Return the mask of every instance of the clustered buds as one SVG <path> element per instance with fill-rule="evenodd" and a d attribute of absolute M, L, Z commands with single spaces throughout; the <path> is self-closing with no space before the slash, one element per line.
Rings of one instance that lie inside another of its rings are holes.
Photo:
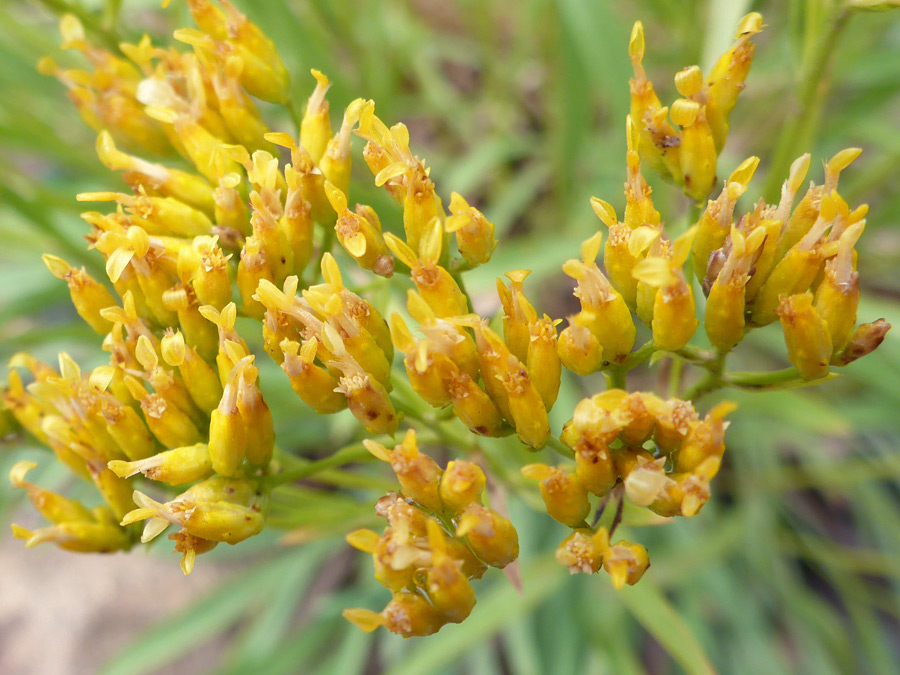
<path fill-rule="evenodd" d="M 318 70 L 297 135 L 270 131 L 253 99 L 291 106 L 289 76 L 271 41 L 227 0 L 186 0 L 197 27 L 174 32 L 187 51 L 154 46 L 147 36 L 113 54 L 89 43 L 76 17 L 62 17 L 63 48 L 81 52 L 93 70 L 64 69 L 45 58 L 39 68 L 64 83 L 84 120 L 98 132 L 96 151 L 103 165 L 120 174 L 132 192 L 95 191 L 78 195 L 78 201 L 106 204 L 111 212 L 87 211 L 88 243 L 102 255 L 107 279 L 97 279 L 52 254 L 43 256 L 50 273 L 67 283 L 76 311 L 101 338 L 110 361 L 85 374 L 65 352 L 56 369 L 25 353 L 13 356 L 8 383 L 0 388 L 0 437 L 17 425 L 51 448 L 59 462 L 97 488 L 104 505 L 91 508 L 25 480 L 34 464 L 18 462 L 9 477 L 50 524 L 31 531 L 13 524 L 13 534 L 31 547 L 47 541 L 74 552 L 113 552 L 151 541 L 167 529 L 188 575 L 198 554 L 254 536 L 265 526 L 269 492 L 293 477 L 275 461 L 275 424 L 262 390 L 258 358 L 241 334 L 246 321 L 260 324 L 262 349 L 283 371 L 298 399 L 321 415 L 349 411 L 368 434 L 392 436 L 412 423 L 435 426 L 446 442 L 460 423 L 478 437 L 516 436 L 531 451 L 550 446 L 575 460 L 564 466 L 530 463 L 521 472 L 537 482 L 548 514 L 572 530 L 555 555 L 573 573 L 608 572 L 615 587 L 637 583 L 650 565 L 645 547 L 628 541 L 612 542 L 624 499 L 663 517 L 694 517 L 710 497 L 710 483 L 721 466 L 730 403 L 720 403 L 701 418 L 691 401 L 613 388 L 580 401 L 557 442 L 548 415 L 560 396 L 563 366 L 582 377 L 604 370 L 612 384 L 652 355 L 697 360 L 689 345 L 701 324 L 717 354 L 703 364 L 722 386 L 725 355 L 753 328 L 780 321 L 794 378 L 818 379 L 876 349 L 891 326 L 883 320 L 857 325 L 859 289 L 855 247 L 865 226 L 866 204 L 852 209 L 837 191 L 839 174 L 859 156 L 859 149 L 842 150 L 825 163 L 825 179 L 793 203 L 810 166 L 809 154 L 794 161 L 777 205 L 760 201 L 742 216 L 735 211 L 760 161 L 745 159 L 681 236 L 668 236 L 640 167 L 642 160 L 701 203 L 713 191 L 731 112 L 748 73 L 762 19 L 756 12 L 743 17 L 734 43 L 705 78 L 696 65 L 675 76 L 679 100 L 664 108 L 643 69 L 644 27 L 635 23 L 628 49 L 633 66 L 622 220 L 610 203 L 594 197 L 590 205 L 609 233 L 591 235 L 561 270 L 573 281 L 578 307 L 558 334 L 559 320 L 537 310 L 525 291 L 529 270 L 511 269 L 495 284 L 501 311 L 495 322 L 476 314 L 460 275 L 490 260 L 497 243 L 492 222 L 458 193 L 450 193 L 447 213 L 429 167 L 411 149 L 408 127 L 379 120 L 372 100 L 350 102 L 335 132 L 329 113 L 329 78 Z M 476 601 L 471 581 L 518 558 L 518 537 L 509 519 L 482 503 L 489 478 L 475 462 L 451 459 L 444 469 L 419 449 L 413 429 L 392 449 L 367 439 L 364 447 L 391 467 L 401 487 L 375 505 L 388 525 L 382 534 L 360 529 L 348 535 L 349 544 L 373 556 L 376 577 L 394 596 L 381 612 L 348 609 L 344 616 L 367 632 L 381 626 L 405 637 L 428 635 L 468 617 Z M 364 139 L 363 160 L 398 208 L 396 235 L 370 206 L 350 202 L 353 137 Z M 384 319 L 360 279 L 408 277 L 405 309 Z M 651 328 L 652 340 L 635 352 L 636 319 Z M 142 155 L 183 158 L 190 171 L 147 160 Z M 396 383 L 395 348 L 415 395 Z M 698 316 L 694 278 L 708 297 Z M 615 501 L 616 517 L 603 523 L 604 508 Z M 421 403 L 447 412 L 430 414 Z"/>
<path fill-rule="evenodd" d="M 479 466 L 466 460 L 452 460 L 443 471 L 433 459 L 419 451 L 414 430 L 409 430 L 402 442 L 391 450 L 372 441 L 363 441 L 371 453 L 390 465 L 400 484 L 402 491 L 389 493 L 376 503 L 376 513 L 388 521 L 388 526 L 381 536 L 371 530 L 356 530 L 346 537 L 351 546 L 373 555 L 376 578 L 393 593 L 393 598 L 380 613 L 362 609 L 345 609 L 344 616 L 363 630 L 371 631 L 381 626 L 404 637 L 422 636 L 434 633 L 447 623 L 459 623 L 468 617 L 477 600 L 469 580 L 481 578 L 488 566 L 503 568 L 518 557 L 518 537 L 511 523 L 499 513 L 481 504 L 487 478 Z"/>
<path fill-rule="evenodd" d="M 890 326 L 883 320 L 856 326 L 859 291 L 855 246 L 863 231 L 868 207 L 865 203 L 852 210 L 837 191 L 839 173 L 859 156 L 860 149 L 851 148 L 841 151 L 825 163 L 824 185 L 811 184 L 803 198 L 794 206 L 795 196 L 808 171 L 810 155 L 803 155 L 793 163 L 778 204 L 770 205 L 761 200 L 750 213 L 734 218 L 734 201 L 743 191 L 757 163 L 756 157 L 746 161 L 732 176 L 718 198 L 710 201 L 697 226 L 705 246 L 694 251 L 694 264 L 707 295 L 705 330 L 712 344 L 722 351 L 730 350 L 742 339 L 747 329 L 780 320 L 789 359 L 805 380 L 827 376 L 830 365 L 844 365 L 876 348 Z"/>
<path fill-rule="evenodd" d="M 660 175 L 682 186 L 686 194 L 697 202 L 705 199 L 715 186 L 718 155 L 724 146 L 729 128 L 728 119 L 742 90 L 751 65 L 755 47 L 752 38 L 763 30 L 762 16 L 755 12 L 747 15 L 741 20 L 735 37 L 736 43 L 721 56 L 705 79 L 698 65 L 689 67 L 675 75 L 675 89 L 682 96 L 669 107 L 663 107 L 642 65 L 645 49 L 644 29 L 641 21 L 635 22 L 629 43 L 629 52 L 635 77 L 630 81 L 631 97 L 630 119 L 638 130 L 639 142 L 635 148 Z"/>
<path fill-rule="evenodd" d="M 556 557 L 573 572 L 595 573 L 601 565 L 611 574 L 615 586 L 635 583 L 649 564 L 646 551 L 642 546 L 625 542 L 609 547 L 609 533 L 605 528 L 593 529 L 587 520 L 593 508 L 590 495 L 596 496 L 604 506 L 613 494 L 623 494 L 636 506 L 648 508 L 659 515 L 694 517 L 710 497 L 709 483 L 719 470 L 724 450 L 725 417 L 736 407 L 732 403 L 720 403 L 702 420 L 690 402 L 677 399 L 663 400 L 651 393 L 638 392 L 628 393 L 620 389 L 610 389 L 578 403 L 571 420 L 564 426 L 560 440 L 574 452 L 574 467 L 553 467 L 543 464 L 531 464 L 522 468 L 523 475 L 540 482 L 540 491 L 548 514 L 559 522 L 574 529 L 574 533 L 561 544 Z"/>

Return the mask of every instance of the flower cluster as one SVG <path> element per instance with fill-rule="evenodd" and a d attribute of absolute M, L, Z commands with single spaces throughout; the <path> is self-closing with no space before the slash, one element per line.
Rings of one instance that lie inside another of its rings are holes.
<path fill-rule="evenodd" d="M 616 586 L 636 583 L 649 563 L 644 547 L 624 541 L 609 548 L 609 533 L 604 526 L 595 531 L 587 523 L 592 507 L 589 495 L 599 497 L 604 507 L 614 491 L 623 492 L 632 503 L 666 517 L 696 515 L 709 498 L 709 482 L 718 472 L 724 450 L 725 416 L 736 407 L 728 402 L 719 404 L 702 421 L 690 402 L 676 399 L 665 401 L 651 393 L 635 392 L 630 394 L 620 389 L 609 390 L 583 400 L 576 406 L 573 417 L 563 428 L 561 439 L 574 453 L 574 471 L 538 463 L 525 466 L 521 471 L 526 477 L 540 481 L 540 490 L 549 516 L 576 531 L 560 545 L 557 558 L 573 572 L 597 572 L 601 563 L 611 573 Z M 628 572 L 614 572 L 618 565 L 610 565 L 627 548 L 641 563 L 629 564 Z"/>
<path fill-rule="evenodd" d="M 374 557 L 376 578 L 394 594 L 384 611 L 348 610 L 346 617 L 367 631 L 381 626 L 405 636 L 426 635 L 469 616 L 476 599 L 470 582 L 517 559 L 518 537 L 510 521 L 481 502 L 489 478 L 473 461 L 451 460 L 444 470 L 419 450 L 414 428 L 431 432 L 450 450 L 474 450 L 483 437 L 505 437 L 519 455 L 549 447 L 575 462 L 561 468 L 534 462 L 521 470 L 538 484 L 549 515 L 573 530 L 557 550 L 557 560 L 573 572 L 607 571 L 616 587 L 637 582 L 650 565 L 644 546 L 623 540 L 611 544 L 626 499 L 663 517 L 693 517 L 709 499 L 709 484 L 720 468 L 730 403 L 720 403 L 701 418 L 695 396 L 718 388 L 818 380 L 877 347 L 890 326 L 882 320 L 856 326 L 859 286 L 854 247 L 865 225 L 866 205 L 851 209 L 837 191 L 838 176 L 860 153 L 842 150 L 826 163 L 824 180 L 793 205 L 810 163 L 808 154 L 794 162 L 777 205 L 759 202 L 741 217 L 734 212 L 760 161 L 753 156 L 740 165 L 695 220 L 671 237 L 641 173 L 642 160 L 682 187 L 695 203 L 706 199 L 716 186 L 717 160 L 728 131 L 728 118 L 748 72 L 762 19 L 755 12 L 742 19 L 736 40 L 705 80 L 696 66 L 675 76 L 681 99 L 663 108 L 643 70 L 643 27 L 636 23 L 629 47 L 635 71 L 628 119 L 624 213 L 597 197 L 590 203 L 609 234 L 593 233 L 563 266 L 580 306 L 558 334 L 560 320 L 537 310 L 524 291 L 529 270 L 510 270 L 496 284 L 501 314 L 494 320 L 475 314 L 462 275 L 489 260 L 497 244 L 492 223 L 462 196 L 451 192 L 447 213 L 428 166 L 411 150 L 407 126 L 382 122 L 371 100 L 352 100 L 335 132 L 328 108 L 329 79 L 318 71 L 296 137 L 269 128 L 253 99 L 279 104 L 293 116 L 286 71 L 269 39 L 227 0 L 186 0 L 198 28 L 174 32 L 187 51 L 153 46 L 148 36 L 114 54 L 91 44 L 74 16 L 62 17 L 63 48 L 80 51 L 93 70 L 65 69 L 46 58 L 39 68 L 63 82 L 85 121 L 96 130 L 100 162 L 121 175 L 133 193 L 99 191 L 77 195 L 80 201 L 115 204 L 111 212 L 84 212 L 90 246 L 103 256 L 108 284 L 50 254 L 43 258 L 51 273 L 67 283 L 76 312 L 100 335 L 110 361 L 86 374 L 64 353 L 57 370 L 24 353 L 16 355 L 0 401 L 8 413 L 77 476 L 93 482 L 106 505 L 91 508 L 26 481 L 32 463 L 16 463 L 10 477 L 51 524 L 32 531 L 14 524 L 12 532 L 30 547 L 47 541 L 72 551 L 112 552 L 152 540 L 169 527 L 186 574 L 199 553 L 258 534 L 265 525 L 270 493 L 297 478 L 275 457 L 275 427 L 245 326 L 257 326 L 265 354 L 280 366 L 301 402 L 322 415 L 349 410 L 368 435 L 407 435 L 393 450 L 366 438 L 365 448 L 392 467 L 401 487 L 375 506 L 389 524 L 383 534 L 358 529 L 347 540 Z M 724 360 L 750 330 L 779 320 L 793 367 L 773 373 L 728 374 Z M 663 358 L 703 369 L 705 377 L 679 399 L 626 390 L 626 373 L 649 360 Z M 364 139 L 363 160 L 402 214 L 402 232 L 391 232 L 369 205 L 350 203 L 353 138 Z M 557 437 L 548 416 L 565 383 L 601 371 L 610 387 L 581 401 Z M 393 313 L 370 291 L 374 275 L 406 283 L 405 314 Z M 182 157 L 192 172 L 145 159 L 143 155 Z M 702 323 L 714 352 L 690 345 Z M 650 327 L 651 339 L 635 350 L 639 321 Z M 395 348 L 404 366 L 394 368 Z"/>
<path fill-rule="evenodd" d="M 381 626 L 406 637 L 432 634 L 447 623 L 459 623 L 469 615 L 475 603 L 475 594 L 468 580 L 481 578 L 487 567 L 503 568 L 518 557 L 518 536 L 509 520 L 481 503 L 487 477 L 479 466 L 466 460 L 454 460 L 442 471 L 434 460 L 419 451 L 415 433 L 411 428 L 402 442 L 392 450 L 369 440 L 363 441 L 369 451 L 379 459 L 390 464 L 401 486 L 401 493 L 391 492 L 376 503 L 376 513 L 387 520 L 389 525 L 381 536 L 371 530 L 357 530 L 348 535 L 347 540 L 352 546 L 373 555 L 376 578 L 393 593 L 393 598 L 380 614 L 362 609 L 345 610 L 344 616 L 367 632 Z"/>
<path fill-rule="evenodd" d="M 704 200 L 716 185 L 717 158 L 725 143 L 729 128 L 729 120 L 750 69 L 755 48 L 752 38 L 763 30 L 763 19 L 759 13 L 750 13 L 741 20 L 735 37 L 736 43 L 720 57 L 705 80 L 699 66 L 687 67 L 675 76 L 675 86 L 681 97 L 669 107 L 663 107 L 642 66 L 645 49 L 644 30 L 641 22 L 635 22 L 629 43 L 629 53 L 635 76 L 630 82 L 631 98 L 631 118 L 639 131 L 639 150 L 651 166 L 664 177 L 682 186 L 687 195 L 697 201 Z"/>

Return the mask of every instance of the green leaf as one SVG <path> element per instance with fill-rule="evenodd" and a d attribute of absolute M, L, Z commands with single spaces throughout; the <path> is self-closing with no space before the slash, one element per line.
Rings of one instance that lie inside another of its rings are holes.
<path fill-rule="evenodd" d="M 620 599 L 632 615 L 645 629 L 689 675 L 712 675 L 715 670 L 688 624 L 658 586 L 650 579 L 644 579 L 634 586 L 623 588 L 619 593 Z"/>

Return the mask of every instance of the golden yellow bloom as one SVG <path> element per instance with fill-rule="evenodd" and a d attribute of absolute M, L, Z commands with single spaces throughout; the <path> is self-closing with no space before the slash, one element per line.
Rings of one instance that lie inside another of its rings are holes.
<path fill-rule="evenodd" d="M 828 374 L 833 347 L 828 326 L 813 306 L 813 296 L 810 292 L 796 295 L 783 296 L 776 311 L 780 319 L 788 352 L 788 357 L 804 379 L 817 379 Z"/>
<path fill-rule="evenodd" d="M 577 476 L 543 464 L 531 464 L 522 468 L 522 474 L 527 478 L 540 481 L 540 489 L 548 514 L 556 520 L 572 527 L 578 527 L 587 517 L 590 510 L 590 505 L 585 487 Z"/>
<path fill-rule="evenodd" d="M 605 363 L 620 363 L 631 351 L 635 342 L 636 330 L 631 314 L 623 297 L 613 286 L 597 266 L 595 261 L 602 243 L 602 235 L 598 232 L 583 243 L 581 249 L 582 261 L 573 259 L 566 262 L 563 267 L 565 273 L 577 281 L 575 294 L 581 302 L 582 312 L 570 318 L 574 325 L 585 327 L 595 336 L 601 348 Z"/>
<path fill-rule="evenodd" d="M 707 98 L 706 113 L 715 142 L 716 151 L 721 153 L 728 131 L 728 118 L 734 107 L 739 94 L 744 88 L 744 81 L 749 71 L 756 45 L 750 40 L 764 28 L 761 14 L 754 12 L 742 17 L 735 35 L 736 43 L 720 57 L 710 72 L 706 84 L 706 94 Z"/>
<path fill-rule="evenodd" d="M 668 109 L 662 107 L 651 82 L 647 78 L 642 63 L 645 50 L 645 40 L 642 22 L 636 21 L 633 27 L 628 47 L 635 77 L 629 81 L 631 96 L 630 116 L 640 133 L 640 142 L 633 149 L 641 154 L 660 175 L 671 178 L 676 182 L 681 182 L 681 169 L 679 159 L 680 140 L 677 132 L 667 120 Z"/>
<path fill-rule="evenodd" d="M 582 573 L 587 574 L 593 574 L 598 572 L 602 564 L 604 555 L 609 547 L 609 537 L 605 528 L 601 528 L 596 532 L 586 529 L 577 529 L 559 545 L 555 555 L 557 562 L 569 569 L 570 574 Z"/>
<path fill-rule="evenodd" d="M 419 452 L 414 431 L 410 428 L 401 443 L 391 450 L 369 439 L 364 440 L 365 447 L 377 458 L 389 463 L 397 476 L 405 495 L 430 511 L 438 513 L 443 510 L 440 492 L 441 470 L 433 459 Z"/>
<path fill-rule="evenodd" d="M 481 468 L 474 463 L 463 460 L 450 461 L 441 477 L 439 489 L 443 508 L 448 513 L 457 514 L 463 511 L 469 504 L 479 502 L 486 484 L 486 478 Z"/>
<path fill-rule="evenodd" d="M 690 340 L 699 324 L 695 314 L 695 304 L 692 290 L 685 280 L 682 267 L 689 254 L 697 226 L 693 226 L 674 242 L 673 250 L 670 256 L 660 255 L 651 255 L 636 265 L 634 269 L 635 277 L 650 288 L 658 289 L 654 295 L 651 326 L 653 331 L 654 344 L 658 349 L 675 351 L 685 346 Z"/>
<path fill-rule="evenodd" d="M 300 144 L 307 150 L 314 162 L 320 162 L 332 133 L 329 111 L 329 104 L 326 98 L 327 92 L 331 85 L 327 76 L 314 68 L 311 73 L 316 80 L 316 86 L 308 101 L 300 129 Z"/>
<path fill-rule="evenodd" d="M 457 536 L 463 537 L 468 545 L 478 558 L 493 567 L 502 568 L 514 561 L 518 556 L 519 550 L 518 535 L 511 522 L 492 509 L 472 502 L 465 509 L 459 519 L 456 531 Z"/>
<path fill-rule="evenodd" d="M 606 550 L 603 555 L 603 566 L 609 575 L 615 589 L 621 589 L 625 584 L 634 585 L 639 581 L 650 565 L 649 559 L 646 548 L 639 544 L 624 541 L 620 541 Z"/>
<path fill-rule="evenodd" d="M 370 632 L 381 626 L 406 638 L 430 635 L 438 631 L 442 624 L 437 612 L 423 596 L 407 591 L 396 595 L 380 614 L 364 609 L 347 609 L 343 611 L 343 616 L 363 631 Z"/>
<path fill-rule="evenodd" d="M 178 525 L 187 533 L 205 540 L 235 544 L 260 532 L 264 526 L 266 498 L 258 491 L 255 484 L 248 480 L 214 476 L 194 485 L 182 494 L 165 503 L 158 502 L 136 490 L 134 494 L 134 502 L 139 506 L 123 517 L 122 525 L 146 520 L 141 542 L 151 541 L 171 524 Z"/>
<path fill-rule="evenodd" d="M 450 198 L 449 209 L 452 215 L 446 219 L 444 226 L 446 231 L 455 234 L 458 249 L 463 258 L 472 266 L 483 264 L 489 261 L 497 243 L 494 233 L 494 225 L 477 209 L 469 205 L 465 199 L 454 191 Z"/>
<path fill-rule="evenodd" d="M 710 256 L 724 244 L 732 225 L 734 211 L 737 201 L 744 193 L 759 163 L 759 157 L 749 157 L 732 173 L 719 196 L 714 200 L 709 200 L 705 209 L 697 223 L 698 228 L 693 245 L 692 254 L 695 275 L 699 279 L 705 279 L 710 265 Z"/>
<path fill-rule="evenodd" d="M 142 460 L 127 462 L 115 460 L 109 462 L 109 467 L 119 478 L 127 478 L 140 473 L 152 480 L 172 485 L 180 485 L 208 478 L 213 473 L 208 444 L 203 443 L 162 452 Z"/>

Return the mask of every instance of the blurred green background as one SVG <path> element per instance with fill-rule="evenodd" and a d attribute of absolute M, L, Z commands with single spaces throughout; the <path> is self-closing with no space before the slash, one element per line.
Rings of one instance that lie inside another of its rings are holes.
<path fill-rule="evenodd" d="M 844 369 L 838 379 L 812 389 L 764 394 L 726 393 L 741 405 L 728 432 L 725 467 L 701 516 L 655 528 L 626 526 L 624 535 L 648 546 L 653 566 L 640 585 L 615 593 L 605 575 L 571 577 L 549 557 L 566 531 L 532 506 L 535 492 L 511 495 L 510 512 L 522 539 L 522 593 L 497 572 L 476 583 L 479 604 L 465 624 L 447 626 L 435 637 L 405 641 L 382 631 L 362 635 L 339 616 L 345 606 L 382 607 L 389 594 L 374 581 L 367 557 L 352 553 L 341 537 L 349 528 L 367 522 L 384 476 L 371 467 L 341 494 L 325 490 L 293 495 L 295 515 L 280 524 L 301 528 L 280 542 L 278 530 L 202 558 L 193 577 L 184 581 L 167 549 L 105 561 L 71 558 L 45 546 L 26 554 L 63 588 L 50 622 L 28 624 L 63 635 L 84 594 L 64 595 L 90 579 L 119 611 L 130 606 L 141 619 L 119 639 L 103 639 L 103 624 L 89 632 L 79 664 L 113 673 L 195 670 L 222 672 L 573 673 L 636 672 L 825 673 L 900 672 L 900 338 L 895 330 L 875 354 Z M 778 188 L 791 159 L 806 151 L 814 156 L 809 178 L 821 181 L 821 161 L 845 146 L 862 146 L 865 152 L 840 181 L 848 203 L 871 205 L 859 252 L 862 322 L 882 317 L 900 326 L 900 188 L 900 12 L 848 14 L 838 0 L 454 0 L 246 0 L 236 3 L 273 38 L 293 76 L 294 101 L 304 102 L 313 84 L 308 68 L 324 70 L 335 83 L 329 95 L 334 115 L 354 97 L 374 98 L 381 119 L 408 123 L 414 150 L 428 161 L 442 198 L 461 191 L 495 223 L 501 244 L 490 264 L 466 276 L 478 308 L 492 310 L 494 278 L 510 268 L 531 268 L 540 308 L 562 317 L 570 289 L 559 267 L 599 225 L 587 201 L 593 194 L 623 208 L 624 120 L 629 106 L 627 42 L 632 23 L 641 18 L 646 28 L 646 66 L 664 102 L 674 97 L 671 75 L 687 64 L 709 67 L 730 42 L 739 18 L 749 10 L 761 11 L 767 23 L 719 165 L 722 177 L 751 153 L 763 160 L 741 208 Z M 35 63 L 45 53 L 74 64 L 59 53 L 54 9 L 69 5 L 68 0 L 0 0 L 0 238 L 0 362 L 25 349 L 53 362 L 61 349 L 89 367 L 103 360 L 96 335 L 73 313 L 65 286 L 46 271 L 39 256 L 48 251 L 103 274 L 100 258 L 86 251 L 76 192 L 123 187 L 95 158 L 93 133 L 80 122 L 61 85 L 36 73 Z M 300 455 L 324 455 L 349 433 L 341 422 L 310 417 L 271 364 L 266 364 L 267 399 L 275 412 L 281 446 Z M 190 21 L 182 2 L 163 12 L 155 1 L 122 0 L 117 30 L 131 42 L 146 31 L 159 41 Z M 780 330 L 773 327 L 753 333 L 729 362 L 732 369 L 766 370 L 787 366 Z M 0 445 L 0 475 L 23 456 L 42 462 L 35 482 L 69 488 L 66 476 L 24 438 Z M 359 161 L 351 198 L 375 205 L 389 229 L 399 227 L 399 216 Z M 677 190 L 648 175 L 663 220 L 682 224 L 689 204 Z M 561 399 L 555 412 L 556 431 L 578 398 L 603 386 L 591 379 Z M 0 609 L 1 624 L 41 611 L 38 598 Z M 5 484 L 0 488 L 0 521 L 8 523 L 23 505 Z M 7 533 L 0 535 L 0 566 L 24 554 Z M 77 5 L 100 23 L 104 12 L 120 3 L 84 2 Z M 42 670 L 38 652 L 26 662 L 7 661 L 8 672 Z M 273 127 L 294 131 L 280 110 L 268 110 Z M 661 364 L 631 387 L 656 387 Z M 4 572 L 0 596 L 9 597 L 16 579 Z M 39 646 L 54 636 L 40 633 L 26 636 Z M 174 588 L 184 602 L 164 600 Z"/>

